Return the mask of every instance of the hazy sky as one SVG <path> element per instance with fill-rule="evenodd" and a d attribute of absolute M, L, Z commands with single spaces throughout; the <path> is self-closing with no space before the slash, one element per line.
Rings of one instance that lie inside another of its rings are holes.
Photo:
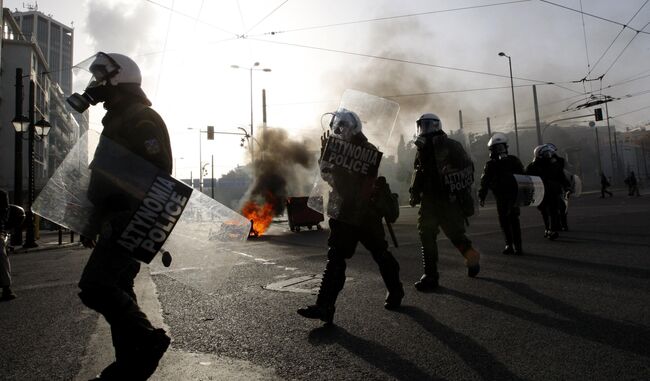
<path fill-rule="evenodd" d="M 547 1 L 469 0 L 441 1 L 389 0 L 219 0 L 90 0 L 83 2 L 68 0 L 38 1 L 39 10 L 75 27 L 75 63 L 99 51 L 124 53 L 134 58 L 144 72 L 143 87 L 170 129 L 179 178 L 198 173 L 198 130 L 213 124 L 218 131 L 236 132 L 239 125 L 248 128 L 250 121 L 250 71 L 231 68 L 231 64 L 249 68 L 255 61 L 272 72 L 253 71 L 254 116 L 256 129 L 262 120 L 261 89 L 266 88 L 269 126 L 286 128 L 296 139 L 309 138 L 316 141 L 321 131 L 320 115 L 335 109 L 344 90 L 349 88 L 387 97 L 401 104 L 397 129 L 408 136 L 413 133 L 415 119 L 424 112 L 434 112 L 442 118 L 444 129 L 459 129 L 459 109 L 463 111 L 464 127 L 471 132 L 486 132 L 486 118 L 490 116 L 493 131 L 512 131 L 513 118 L 508 59 L 497 55 L 502 51 L 511 56 L 519 127 L 534 125 L 531 85 L 537 83 L 541 119 L 548 121 L 592 113 L 592 109 L 571 111 L 594 96 L 608 95 L 620 99 L 609 103 L 609 112 L 618 130 L 650 124 L 650 36 L 650 5 L 647 0 L 551 0 Z M 247 159 L 237 136 L 217 135 L 217 141 L 201 143 L 204 163 L 214 153 L 216 176 Z M 92 109 L 92 128 L 100 129 L 101 107 Z M 22 9 L 23 0 L 4 0 L 4 7 Z"/>

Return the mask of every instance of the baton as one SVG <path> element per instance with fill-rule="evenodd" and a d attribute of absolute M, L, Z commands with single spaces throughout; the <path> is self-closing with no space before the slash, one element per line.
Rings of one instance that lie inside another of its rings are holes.
<path fill-rule="evenodd" d="M 391 224 L 387 221 L 385 221 L 390 235 L 393 242 L 395 248 L 398 248 L 398 243 L 395 235 Z"/>

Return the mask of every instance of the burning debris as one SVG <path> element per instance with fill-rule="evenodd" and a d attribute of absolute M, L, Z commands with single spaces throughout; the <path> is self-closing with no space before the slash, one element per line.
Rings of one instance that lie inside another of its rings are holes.
<path fill-rule="evenodd" d="M 242 215 L 252 221 L 251 234 L 262 235 L 268 228 L 274 217 L 283 213 L 285 208 L 285 200 L 290 192 L 304 193 L 305 186 L 310 184 L 312 177 L 307 174 L 314 168 L 316 160 L 315 154 L 308 149 L 309 144 L 305 142 L 293 141 L 289 139 L 287 131 L 279 128 L 267 129 L 263 130 L 259 137 L 261 149 L 256 151 L 256 157 L 253 164 L 254 172 L 254 179 L 242 205 Z"/>

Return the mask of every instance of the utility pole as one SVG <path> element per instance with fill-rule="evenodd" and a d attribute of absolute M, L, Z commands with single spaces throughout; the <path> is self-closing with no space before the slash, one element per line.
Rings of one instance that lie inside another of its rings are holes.
<path fill-rule="evenodd" d="M 492 133 L 491 132 L 490 119 L 491 118 L 487 117 L 487 127 L 488 137 L 491 137 Z"/>
<path fill-rule="evenodd" d="M 601 172 L 602 174 L 602 164 L 601 160 L 600 149 L 598 133 L 597 127 L 595 123 L 596 122 L 591 121 L 590 123 L 589 121 L 589 125 L 594 128 L 595 132 L 596 142 L 597 154 L 598 158 L 598 162 L 599 176 Z"/>
<path fill-rule="evenodd" d="M 23 200 L 22 193 L 22 182 L 23 178 L 22 174 L 23 170 L 23 140 L 22 138 L 23 132 L 15 132 L 15 157 L 14 180 L 14 204 L 22 207 Z M 15 117 L 18 118 L 23 116 L 23 84 L 22 82 L 23 74 L 22 68 L 16 68 L 15 87 L 16 87 L 15 94 Z M 11 236 L 11 244 L 14 246 L 19 246 L 23 243 L 21 227 L 16 227 Z"/>
<path fill-rule="evenodd" d="M 212 153 L 211 158 L 211 194 L 213 200 L 214 198 L 214 190 L 215 186 L 214 171 L 214 156 Z"/>
<path fill-rule="evenodd" d="M 535 114 L 536 127 L 537 139 L 538 145 L 539 145 L 543 144 L 542 139 L 541 129 L 539 116 L 538 103 L 536 87 L 536 85 L 532 85 L 533 91 L 533 95 Z"/>
<path fill-rule="evenodd" d="M 612 174 L 613 178 L 616 178 L 616 174 L 618 171 L 618 169 L 615 164 L 615 160 L 614 153 L 612 145 L 611 133 L 610 122 L 608 112 L 608 105 L 609 104 L 605 103 L 605 107 L 607 124 L 608 135 L 609 141 L 610 157 L 612 168 Z"/>
<path fill-rule="evenodd" d="M 650 178 L 650 175 L 648 174 L 648 170 L 646 158 L 645 141 L 643 141 L 641 142 L 641 146 L 643 161 L 645 170 L 646 178 Z"/>

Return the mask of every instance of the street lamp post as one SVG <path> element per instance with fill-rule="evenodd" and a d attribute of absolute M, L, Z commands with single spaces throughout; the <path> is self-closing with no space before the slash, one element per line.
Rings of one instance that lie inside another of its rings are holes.
<path fill-rule="evenodd" d="M 15 161 L 14 174 L 14 198 L 13 203 L 17 205 L 22 206 L 23 201 L 22 196 L 22 176 L 23 170 L 22 165 L 23 149 L 23 132 L 27 131 L 29 127 L 29 119 L 22 115 L 23 101 L 23 73 L 22 68 L 16 68 L 15 91 L 15 116 L 12 122 L 15 132 L 15 153 L 14 157 Z M 22 233 L 22 229 L 20 226 L 15 228 L 11 238 L 11 244 L 14 246 L 19 246 L 23 244 Z"/>
<path fill-rule="evenodd" d="M 255 62 L 251 67 L 242 67 L 238 65 L 231 65 L 232 68 L 236 69 L 240 69 L 249 70 L 250 92 L 250 137 L 254 136 L 254 131 L 253 108 L 253 70 L 258 71 L 271 72 L 271 68 L 257 68 L 260 64 L 259 62 Z M 251 145 L 251 160 L 255 161 L 254 160 L 254 151 Z"/>
<path fill-rule="evenodd" d="M 26 215 L 27 226 L 24 248 L 34 248 L 38 246 L 35 239 L 35 222 L 34 215 L 32 211 L 32 204 L 35 198 L 35 162 L 34 158 L 35 152 L 34 146 L 36 134 L 43 138 L 49 133 L 51 126 L 43 117 L 38 122 L 34 122 L 35 106 L 35 82 L 30 79 L 29 88 L 29 126 L 28 135 L 29 139 L 28 152 L 28 201 Z"/>
<path fill-rule="evenodd" d="M 511 57 L 504 53 L 505 52 L 501 52 L 497 54 L 502 57 L 504 56 L 508 58 L 511 86 L 512 99 L 513 109 L 514 122 L 515 140 L 516 144 L 517 156 L 520 156 L 518 136 L 517 118 L 516 113 L 515 97 L 514 92 L 514 88 L 513 77 L 512 72 Z"/>

